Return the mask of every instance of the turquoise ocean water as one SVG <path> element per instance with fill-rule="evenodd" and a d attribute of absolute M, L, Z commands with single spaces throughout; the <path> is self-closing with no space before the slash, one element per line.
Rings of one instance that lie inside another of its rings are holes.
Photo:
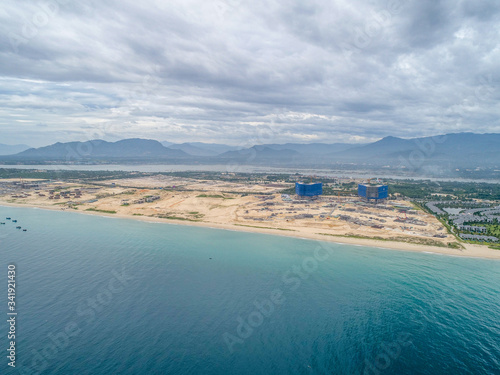
<path fill-rule="evenodd" d="M 3 354 L 0 365 L 0 374 L 442 374 L 500 374 L 500 262 L 323 243 L 293 238 L 91 216 L 70 212 L 54 212 L 36 209 L 0 207 L 0 243 L 0 275 L 5 281 L 0 292 L 3 318 L 0 327 Z M 7 367 L 7 266 L 16 264 L 17 277 L 16 368 Z M 5 220 L 8 216 L 18 220 L 17 225 Z M 15 229 L 16 225 L 28 228 L 27 232 Z"/>

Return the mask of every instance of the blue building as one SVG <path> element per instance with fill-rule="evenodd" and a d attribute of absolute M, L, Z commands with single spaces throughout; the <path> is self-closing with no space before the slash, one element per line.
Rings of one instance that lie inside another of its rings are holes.
<path fill-rule="evenodd" d="M 323 187 L 322 183 L 315 183 L 307 184 L 299 182 L 296 182 L 295 187 L 295 191 L 298 196 L 303 197 L 312 197 L 322 195 L 323 191 Z"/>
<path fill-rule="evenodd" d="M 365 199 L 369 201 L 373 199 L 376 203 L 380 200 L 387 199 L 388 197 L 388 185 L 374 185 L 358 184 L 358 196 Z"/>

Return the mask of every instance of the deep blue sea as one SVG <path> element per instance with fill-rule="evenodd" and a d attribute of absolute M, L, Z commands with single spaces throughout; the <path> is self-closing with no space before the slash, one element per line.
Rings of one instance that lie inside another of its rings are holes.
<path fill-rule="evenodd" d="M 110 218 L 25 208 L 0 207 L 0 236 L 1 318 L 0 331 L 2 350 L 0 374 L 375 374 L 500 374 L 500 262 L 334 244 L 276 236 Z M 8 367 L 7 272 L 9 263 L 16 265 L 16 369 Z M 8 216 L 19 221 L 15 224 L 4 219 Z M 27 232 L 16 229 L 16 224 L 26 228 Z"/>

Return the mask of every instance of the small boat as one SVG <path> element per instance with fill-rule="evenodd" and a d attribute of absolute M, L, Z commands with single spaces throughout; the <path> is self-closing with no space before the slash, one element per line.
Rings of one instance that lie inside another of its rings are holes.
<path fill-rule="evenodd" d="M 17 220 L 12 220 L 13 223 L 17 223 Z"/>
<path fill-rule="evenodd" d="M 28 229 L 23 229 L 23 232 L 26 232 L 27 230 Z"/>
<path fill-rule="evenodd" d="M 5 225 L 6 223 L 5 222 L 1 222 L 0 225 Z"/>
<path fill-rule="evenodd" d="M 9 217 L 7 217 L 6 220 L 11 220 L 11 218 Z"/>
<path fill-rule="evenodd" d="M 22 227 L 21 226 L 17 226 L 16 229 L 21 229 Z"/>

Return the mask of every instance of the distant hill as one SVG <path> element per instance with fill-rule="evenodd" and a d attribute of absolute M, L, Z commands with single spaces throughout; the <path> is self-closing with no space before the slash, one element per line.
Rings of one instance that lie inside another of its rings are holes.
<path fill-rule="evenodd" d="M 362 159 L 387 156 L 387 155 L 408 150 L 410 150 L 415 147 L 413 142 L 414 141 L 395 137 L 389 136 L 378 141 L 363 145 L 358 145 L 339 151 L 332 152 L 327 155 L 334 156 L 350 159 Z"/>
<path fill-rule="evenodd" d="M 218 158 L 223 158 L 225 159 L 234 157 L 241 159 L 248 159 L 248 156 L 241 156 L 244 155 L 251 155 L 255 154 L 255 160 L 263 160 L 272 159 L 277 162 L 283 161 L 288 163 L 292 160 L 300 158 L 300 162 L 309 161 L 317 161 L 322 157 L 330 153 L 342 151 L 351 148 L 356 145 L 341 143 L 330 144 L 320 143 L 304 144 L 292 143 L 288 143 L 284 144 L 267 144 L 255 146 L 235 151 L 231 151 L 218 155 Z"/>
<path fill-rule="evenodd" d="M 215 156 L 223 153 L 229 151 L 234 151 L 240 149 L 235 146 L 231 146 L 223 144 L 206 143 L 200 142 L 189 142 L 191 143 L 173 144 L 169 144 L 168 148 L 181 150 L 191 155 L 196 156 Z"/>
<path fill-rule="evenodd" d="M 213 156 L 217 155 L 217 153 L 212 151 L 206 150 L 192 145 L 192 144 L 188 143 L 184 143 L 182 144 L 173 144 L 168 146 L 169 149 L 178 150 L 180 150 L 192 156 Z"/>
<path fill-rule="evenodd" d="M 358 144 L 340 143 L 327 144 L 325 143 L 313 143 L 307 144 L 289 143 L 284 144 L 269 144 L 263 145 L 276 150 L 280 150 L 287 149 L 296 151 L 304 155 L 325 155 L 330 153 L 339 152 L 358 146 Z"/>
<path fill-rule="evenodd" d="M 455 164 L 468 165 L 481 163 L 485 164 L 500 163 L 500 134 L 454 133 L 440 136 L 405 139 L 389 136 L 370 144 L 359 146 L 340 152 L 331 153 L 327 156 L 337 160 L 357 161 L 362 160 L 377 162 L 395 162 L 402 159 L 415 160 L 419 163 L 428 162 L 449 162 Z"/>
<path fill-rule="evenodd" d="M 279 162 L 283 163 L 284 162 L 288 163 L 301 155 L 298 151 L 286 149 L 276 150 L 264 145 L 257 146 L 254 146 L 250 148 L 243 149 L 236 151 L 228 151 L 218 156 L 217 159 L 222 159 L 247 163 L 251 164 L 253 162 L 262 162 L 264 161 L 274 163 Z"/>
<path fill-rule="evenodd" d="M 101 140 L 95 140 L 84 142 L 80 142 L 56 143 L 52 145 L 39 148 L 31 148 L 15 155 L 16 159 L 51 160 L 58 160 L 73 161 L 83 159 L 141 159 L 164 158 L 180 158 L 189 156 L 181 150 L 174 150 L 166 148 L 159 142 L 154 140 L 136 139 L 126 139 L 115 142 L 109 142 Z"/>
<path fill-rule="evenodd" d="M 189 142 L 177 144 L 162 142 L 167 148 L 181 150 L 192 156 L 204 156 L 211 157 L 218 156 L 225 158 L 229 155 L 235 155 L 233 154 L 222 155 L 225 153 L 232 151 L 238 151 L 239 156 L 244 152 L 253 152 L 251 151 L 242 151 L 246 149 L 249 150 L 253 147 L 244 148 L 236 146 L 231 146 L 223 144 L 219 144 L 198 142 Z M 307 156 L 318 156 L 341 151 L 357 146 L 356 144 L 338 143 L 331 144 L 321 143 L 304 144 L 294 143 L 287 143 L 285 144 L 266 144 L 255 146 L 253 146 L 262 149 L 263 147 L 278 151 L 285 150 L 291 150 Z M 275 155 L 279 155 L 277 152 Z"/>
<path fill-rule="evenodd" d="M 457 168 L 475 168 L 485 166 L 500 166 L 500 134 L 454 133 L 440 136 L 406 139 L 390 136 L 368 144 L 324 143 L 301 144 L 293 143 L 256 145 L 252 147 L 241 149 L 235 146 L 197 142 L 164 145 L 158 141 L 142 139 L 127 139 L 116 142 L 108 142 L 101 140 L 81 142 L 58 143 L 45 147 L 28 149 L 14 155 L 4 155 L 0 157 L 2 161 L 18 161 L 27 164 L 31 161 L 36 162 L 66 161 L 70 162 L 81 160 L 87 162 L 97 161 L 136 160 L 147 163 L 166 161 L 187 163 L 214 164 L 232 162 L 277 166 L 323 167 L 327 168 L 337 165 L 379 166 L 386 168 L 410 168 L 414 170 L 420 169 L 432 171 L 441 170 L 453 171 Z"/>
<path fill-rule="evenodd" d="M 13 145 L 0 144 L 0 155 L 9 155 L 16 154 L 20 152 L 24 151 L 30 148 L 29 146 L 23 144 Z"/>
<path fill-rule="evenodd" d="M 217 154 L 221 154 L 228 151 L 234 151 L 242 149 L 244 147 L 236 146 L 232 146 L 223 144 L 211 143 L 195 142 L 191 142 L 190 144 L 196 147 L 206 150 L 214 152 Z"/>

